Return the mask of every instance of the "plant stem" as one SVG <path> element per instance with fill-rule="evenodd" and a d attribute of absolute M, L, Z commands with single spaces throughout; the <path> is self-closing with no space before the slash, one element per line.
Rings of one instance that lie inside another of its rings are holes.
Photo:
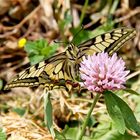
<path fill-rule="evenodd" d="M 78 140 L 82 140 L 82 138 L 83 136 L 87 125 L 92 112 L 100 96 L 100 95 L 101 94 L 97 93 L 94 100 L 93 99 L 93 103 L 92 103 L 86 118 L 84 124 L 83 122 L 82 131 L 81 130 L 80 134 L 78 138 Z"/>
<path fill-rule="evenodd" d="M 90 0 L 85 0 L 85 1 L 82 11 L 80 18 L 80 22 L 79 25 L 80 27 L 82 23 L 85 16 L 85 14 L 89 1 Z"/>
<path fill-rule="evenodd" d="M 116 10 L 119 3 L 119 0 L 115 0 L 112 5 L 112 6 L 110 10 L 110 14 L 114 14 Z"/>

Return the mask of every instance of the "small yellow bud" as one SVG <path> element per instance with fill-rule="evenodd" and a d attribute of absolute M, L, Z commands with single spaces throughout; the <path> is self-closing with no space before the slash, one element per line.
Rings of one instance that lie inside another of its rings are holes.
<path fill-rule="evenodd" d="M 18 42 L 18 46 L 19 48 L 23 48 L 25 45 L 27 41 L 25 38 L 21 38 Z"/>

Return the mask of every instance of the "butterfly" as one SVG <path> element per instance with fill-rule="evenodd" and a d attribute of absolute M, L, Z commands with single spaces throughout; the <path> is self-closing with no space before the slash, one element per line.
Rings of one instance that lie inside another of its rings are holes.
<path fill-rule="evenodd" d="M 137 32 L 133 29 L 127 28 L 118 28 L 100 35 L 99 35 L 84 42 L 76 46 L 72 43 L 69 43 L 68 47 L 67 47 L 66 51 L 63 52 L 53 56 L 49 58 L 22 71 L 11 80 L 5 87 L 5 89 L 8 89 L 16 87 L 30 87 L 43 85 L 45 87 L 49 90 L 51 90 L 57 88 L 65 87 L 67 90 L 71 90 L 71 88 L 76 87 L 78 82 L 77 78 L 79 74 L 79 66 L 83 56 L 91 55 L 95 53 L 98 53 L 103 51 L 109 53 L 109 55 L 111 55 L 115 52 L 119 50 L 124 43 L 135 36 Z"/>

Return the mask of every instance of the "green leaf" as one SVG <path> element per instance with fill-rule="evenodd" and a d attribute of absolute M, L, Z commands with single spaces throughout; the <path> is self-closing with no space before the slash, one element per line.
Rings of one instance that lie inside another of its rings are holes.
<path fill-rule="evenodd" d="M 6 134 L 2 128 L 0 128 L 0 140 L 6 140 Z"/>
<path fill-rule="evenodd" d="M 107 102 L 109 102 L 105 104 L 109 104 L 109 103 L 112 104 L 113 106 L 117 106 L 117 109 L 118 107 L 120 112 L 121 110 L 121 117 L 122 115 L 125 122 L 125 126 L 130 130 L 133 130 L 134 131 L 138 134 L 140 135 L 140 127 L 133 113 L 133 112 L 129 106 L 119 97 L 110 91 L 105 91 L 107 92 L 104 92 L 105 97 L 105 101 Z M 115 110 L 109 106 L 111 105 L 107 105 L 107 109 L 108 108 L 113 112 L 112 110 Z M 114 117 L 111 116 L 113 115 L 110 115 L 111 117 L 114 121 L 116 124 Z M 113 103 L 112 101 L 113 99 Z"/>
<path fill-rule="evenodd" d="M 77 139 L 79 134 L 80 134 L 81 129 L 77 127 L 71 127 L 71 128 L 67 126 L 66 125 L 64 131 L 63 129 L 63 134 L 64 134 L 67 140 L 76 140 Z"/>
<path fill-rule="evenodd" d="M 137 121 L 134 115 L 132 110 L 131 109 L 121 98 L 116 95 L 112 93 L 112 95 L 117 102 L 119 107 L 121 110 L 123 117 L 125 121 L 126 126 L 129 130 L 133 130 L 134 131 L 138 134 L 140 135 L 140 126 Z"/>
<path fill-rule="evenodd" d="M 54 139 L 55 137 L 55 133 L 53 127 L 53 123 L 52 110 L 52 106 L 50 98 L 50 93 L 48 92 L 44 94 L 44 120 L 47 127 Z"/>
<path fill-rule="evenodd" d="M 137 92 L 129 88 L 124 88 L 126 89 L 122 89 L 125 91 L 135 95 L 140 95 L 140 93 Z"/>
<path fill-rule="evenodd" d="M 49 55 L 51 51 L 50 47 L 45 47 L 41 50 L 41 54 L 45 56 L 48 56 Z"/>
<path fill-rule="evenodd" d="M 101 114 L 99 118 L 98 117 L 99 124 L 94 128 L 93 129 L 92 134 L 90 134 L 92 140 L 136 140 L 136 136 L 133 136 L 126 131 L 125 134 L 121 135 L 123 134 L 119 133 L 114 124 L 115 123 L 112 123 L 108 116 L 106 115 L 108 114 Z M 103 118 L 105 119 L 102 119 Z"/>
<path fill-rule="evenodd" d="M 23 108 L 13 108 L 13 111 L 17 113 L 18 115 L 23 116 L 25 114 L 26 110 Z"/>
<path fill-rule="evenodd" d="M 110 129 L 112 130 L 109 130 L 105 133 L 104 134 L 97 137 L 95 137 L 91 140 L 136 140 L 136 137 L 133 136 L 127 133 L 127 132 L 123 134 L 123 135 L 118 132 L 118 131 L 114 129 Z M 99 131 L 101 131 L 100 129 Z"/>
<path fill-rule="evenodd" d="M 48 46 L 48 41 L 44 39 L 39 39 L 41 40 L 37 40 L 37 49 L 39 50 L 43 49 L 43 48 Z"/>
<path fill-rule="evenodd" d="M 3 86 L 3 81 L 4 80 L 0 79 L 0 90 L 2 90 Z"/>
<path fill-rule="evenodd" d="M 110 91 L 105 91 L 107 92 L 104 92 L 105 101 L 108 112 L 110 116 L 116 125 L 116 127 L 121 134 L 124 134 L 125 132 L 125 122 L 121 111 L 118 105 L 117 104 L 116 100 L 115 100 Z"/>
<path fill-rule="evenodd" d="M 55 140 L 67 140 L 65 136 L 55 129 Z"/>
<path fill-rule="evenodd" d="M 29 56 L 29 57 L 31 64 L 32 65 L 33 65 L 43 60 L 44 58 L 44 56 L 42 55 L 32 55 L 34 56 Z"/>
<path fill-rule="evenodd" d="M 41 50 L 41 54 L 45 56 L 45 58 L 47 58 L 55 53 L 57 49 L 59 46 L 58 44 L 54 43 L 50 45 L 45 47 Z"/>
<path fill-rule="evenodd" d="M 28 56 L 32 65 L 33 65 L 49 57 L 55 53 L 57 48 L 58 48 L 58 44 L 54 44 L 54 43 L 50 45 L 48 44 L 47 40 L 43 39 L 39 39 L 41 40 L 33 41 L 35 42 L 29 41 L 27 42 L 25 48 L 25 50 L 28 54 Z"/>
<path fill-rule="evenodd" d="M 39 53 L 36 46 L 37 46 L 36 43 L 37 42 L 34 42 L 28 41 L 25 46 L 25 50 L 29 55 L 32 54 L 39 54 Z"/>
<path fill-rule="evenodd" d="M 29 41 L 26 43 L 25 50 L 29 55 L 29 57 L 32 53 L 32 55 L 35 54 L 42 54 L 40 53 L 43 48 L 46 47 L 47 47 L 48 43 L 45 39 L 39 39 L 41 40 L 37 40 L 33 42 L 31 41 Z"/>

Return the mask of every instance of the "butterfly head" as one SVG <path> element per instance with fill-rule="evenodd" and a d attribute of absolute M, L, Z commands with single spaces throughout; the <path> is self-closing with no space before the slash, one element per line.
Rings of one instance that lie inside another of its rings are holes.
<path fill-rule="evenodd" d="M 77 54 L 79 50 L 78 49 L 74 44 L 70 43 L 68 47 L 66 52 L 67 52 L 68 57 L 72 59 L 76 59 L 77 58 Z"/>

